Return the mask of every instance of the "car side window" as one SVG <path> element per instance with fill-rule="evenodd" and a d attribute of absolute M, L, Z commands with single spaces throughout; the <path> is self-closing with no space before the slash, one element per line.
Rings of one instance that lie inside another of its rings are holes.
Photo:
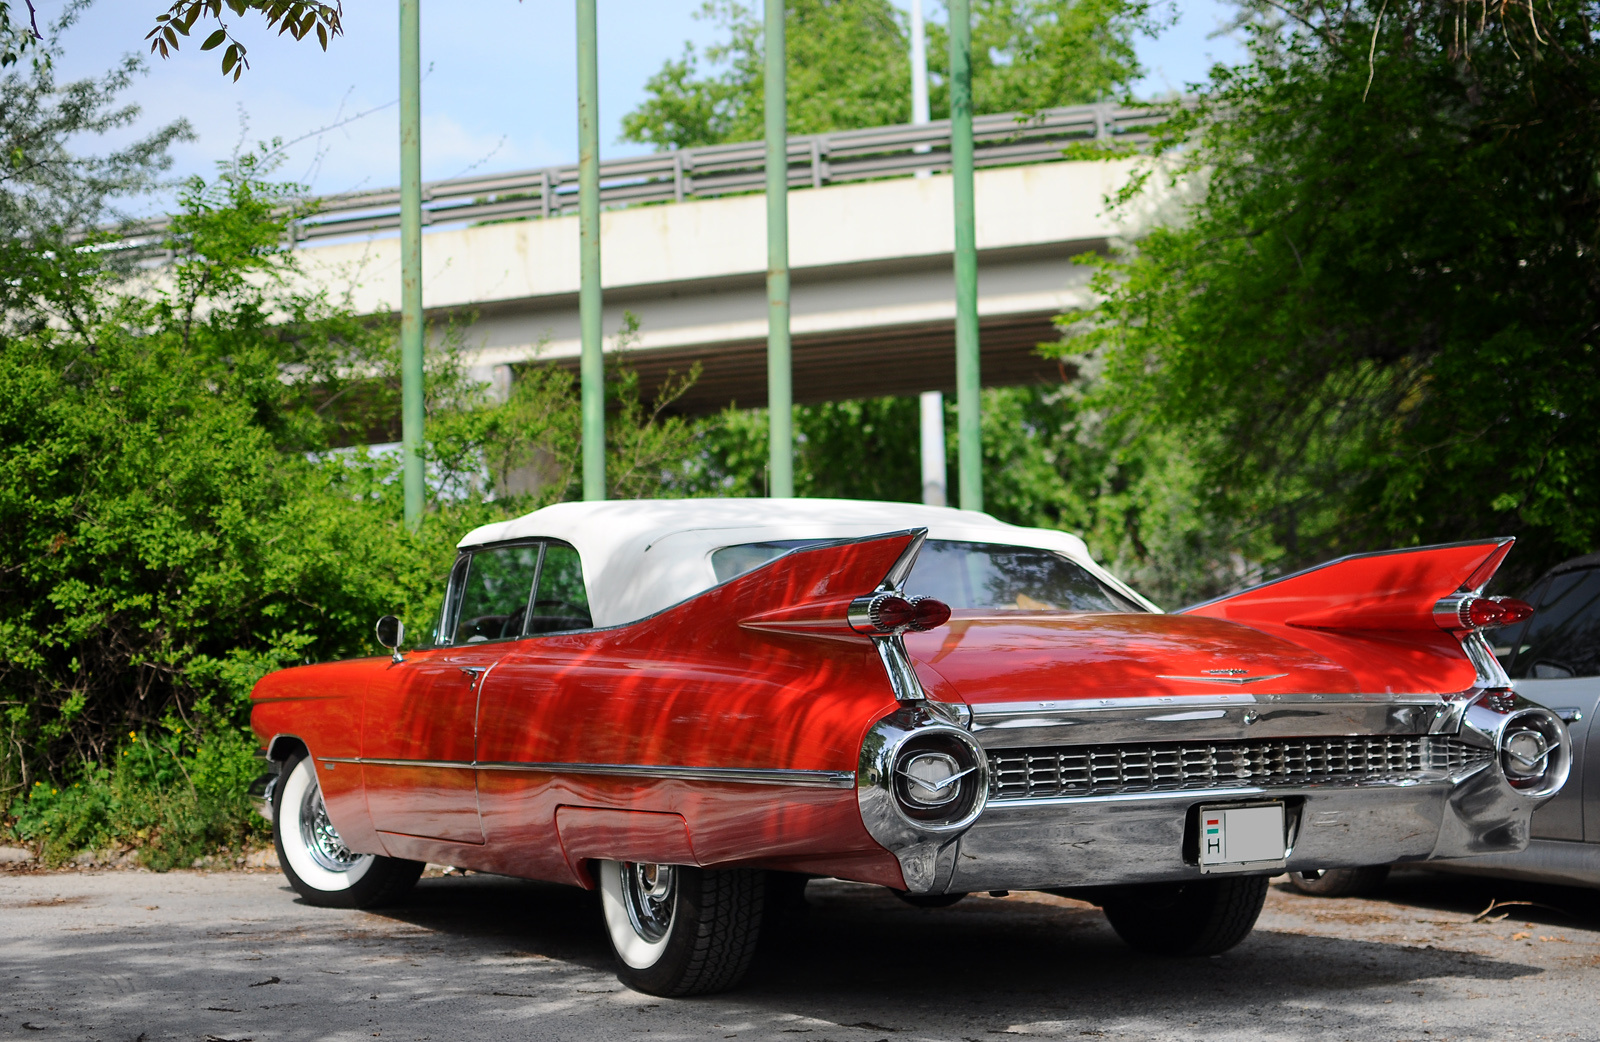
<path fill-rule="evenodd" d="M 543 561 L 539 575 L 537 591 L 531 606 L 526 631 L 529 636 L 593 628 L 579 554 L 572 546 L 550 541 L 545 547 Z"/>
<path fill-rule="evenodd" d="M 1558 575 L 1551 580 L 1536 602 L 1536 611 L 1512 646 L 1510 676 L 1521 679 L 1552 679 L 1600 675 L 1600 569 L 1590 568 Z"/>
<path fill-rule="evenodd" d="M 448 578 L 445 596 L 433 633 L 431 642 L 433 646 L 449 645 L 452 641 L 462 592 L 470 564 L 471 554 L 460 554 L 453 564 Z"/>
<path fill-rule="evenodd" d="M 455 568 L 439 633 L 439 643 L 456 645 L 519 637 L 523 632 L 529 605 L 529 596 L 538 569 L 540 548 L 538 544 L 525 544 L 476 551 L 459 561 Z"/>

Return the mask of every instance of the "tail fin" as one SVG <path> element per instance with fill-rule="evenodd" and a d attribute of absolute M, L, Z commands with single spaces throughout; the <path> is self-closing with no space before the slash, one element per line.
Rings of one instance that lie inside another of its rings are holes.
<path fill-rule="evenodd" d="M 1503 538 L 1349 556 L 1236 593 L 1184 609 L 1183 613 L 1218 618 L 1248 624 L 1272 624 L 1331 630 L 1437 630 L 1434 610 L 1445 597 L 1479 593 L 1503 561 L 1515 539 Z"/>
<path fill-rule="evenodd" d="M 739 621 L 743 628 L 801 636 L 859 641 L 868 639 L 849 622 L 852 604 L 874 591 L 899 590 L 926 538 L 927 529 L 915 529 L 854 539 L 845 539 L 792 551 L 733 583 L 749 583 L 752 589 L 762 589 L 763 609 Z"/>

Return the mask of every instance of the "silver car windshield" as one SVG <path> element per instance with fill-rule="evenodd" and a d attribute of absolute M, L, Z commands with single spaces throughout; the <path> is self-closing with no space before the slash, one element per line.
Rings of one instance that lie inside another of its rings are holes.
<path fill-rule="evenodd" d="M 905 585 L 909 593 L 941 599 L 953 609 L 1065 611 L 1143 613 L 1145 609 L 1099 580 L 1080 565 L 1061 554 L 1048 550 L 1008 545 L 946 540 L 927 540 Z M 817 544 L 827 540 L 785 540 L 721 547 L 710 556 L 718 581 L 722 583 L 796 548 Z"/>

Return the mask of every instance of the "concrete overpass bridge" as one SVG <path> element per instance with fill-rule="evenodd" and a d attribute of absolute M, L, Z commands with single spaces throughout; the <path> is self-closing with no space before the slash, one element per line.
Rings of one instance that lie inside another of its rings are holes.
<path fill-rule="evenodd" d="M 948 122 L 791 138 L 789 199 L 794 393 L 797 403 L 954 389 L 954 300 Z M 757 143 L 661 153 L 602 164 L 602 272 L 608 352 L 629 311 L 640 321 L 628 358 L 649 388 L 700 361 L 703 377 L 678 406 L 689 413 L 765 405 L 766 293 L 762 145 Z M 983 383 L 992 387 L 1060 378 L 1057 366 L 1036 356 L 1035 346 L 1054 337 L 1053 316 L 1089 301 L 1089 269 L 1075 261 L 1124 231 L 1105 211 L 1104 198 L 1128 177 L 1131 159 L 1066 161 L 1062 149 L 1099 140 L 1138 144 L 1157 115 L 1142 109 L 1092 106 L 1048 111 L 1026 121 L 1008 114 L 977 119 L 976 209 Z M 436 330 L 452 319 L 463 327 L 468 363 L 477 368 L 546 361 L 576 366 L 579 353 L 576 167 L 560 167 L 425 185 L 424 303 Z M 324 199 L 320 212 L 296 226 L 306 272 L 335 290 L 347 289 L 363 313 L 393 312 L 401 299 L 397 190 Z"/>

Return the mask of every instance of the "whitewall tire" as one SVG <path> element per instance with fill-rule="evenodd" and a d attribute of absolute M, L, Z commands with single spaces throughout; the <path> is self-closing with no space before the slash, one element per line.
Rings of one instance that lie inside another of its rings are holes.
<path fill-rule="evenodd" d="M 634 970 L 647 970 L 657 965 L 666 950 L 676 910 L 677 869 L 670 865 L 608 862 L 600 864 L 601 897 L 608 930 L 616 958 Z"/>
<path fill-rule="evenodd" d="M 273 793 L 273 830 L 280 866 L 294 889 L 310 904 L 329 907 L 368 907 L 395 900 L 411 888 L 424 866 L 418 862 L 350 851 L 329 819 L 311 758 L 300 753 L 284 763 Z"/>
<path fill-rule="evenodd" d="M 765 873 L 751 870 L 709 870 L 691 866 L 600 861 L 598 872 L 604 918 L 615 955 L 619 979 L 630 988 L 650 994 L 673 997 L 711 993 L 734 987 L 749 969 L 759 937 L 765 896 Z"/>

